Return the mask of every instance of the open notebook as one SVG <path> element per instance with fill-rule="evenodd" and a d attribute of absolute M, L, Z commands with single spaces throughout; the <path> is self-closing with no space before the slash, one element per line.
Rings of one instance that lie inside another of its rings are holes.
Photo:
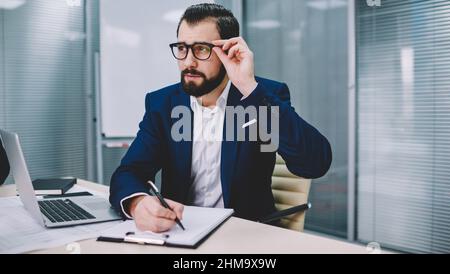
<path fill-rule="evenodd" d="M 100 241 L 127 242 L 145 244 L 153 244 L 175 246 L 190 247 L 195 248 L 210 234 L 221 224 L 233 214 L 233 209 L 214 208 L 210 208 L 186 206 L 184 209 L 182 222 L 185 228 L 184 232 L 177 224 L 168 232 L 160 233 L 144 232 L 137 229 L 133 220 L 129 220 L 119 224 L 103 232 L 98 239 Z"/>

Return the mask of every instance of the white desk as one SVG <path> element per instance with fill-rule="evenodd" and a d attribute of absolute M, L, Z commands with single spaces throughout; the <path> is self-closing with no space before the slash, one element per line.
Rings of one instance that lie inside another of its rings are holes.
<path fill-rule="evenodd" d="M 172 253 L 176 254 L 191 253 L 239 253 L 243 254 L 298 253 L 361 253 L 365 254 L 369 253 L 365 246 L 294 231 L 258 223 L 234 217 L 232 217 L 196 249 L 190 249 L 159 246 L 144 246 L 133 244 L 125 244 L 98 242 L 94 239 L 79 241 L 80 252 L 84 254 L 89 253 Z M 98 191 L 108 192 L 108 187 L 101 185 L 81 180 L 77 180 L 79 185 Z M 0 186 L 0 197 L 3 197 L 15 195 L 15 185 Z M 32 253 L 70 253 L 64 245 L 60 247 L 42 250 Z"/>

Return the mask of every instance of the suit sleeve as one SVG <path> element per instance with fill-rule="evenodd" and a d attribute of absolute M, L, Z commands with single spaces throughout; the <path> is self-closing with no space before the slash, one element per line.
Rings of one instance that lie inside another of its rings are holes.
<path fill-rule="evenodd" d="M 316 178 L 321 177 L 327 173 L 332 161 L 332 154 L 331 147 L 327 139 L 316 129 L 299 116 L 291 105 L 288 86 L 284 84 L 275 92 L 270 92 L 263 84 L 259 83 L 257 87 L 247 98 L 243 100 L 244 107 L 248 105 L 279 106 L 279 146 L 277 151 L 286 162 L 287 168 L 295 175 L 305 178 Z"/>
<path fill-rule="evenodd" d="M 113 207 L 118 211 L 122 213 L 123 217 L 129 217 L 123 212 L 122 201 L 127 197 L 131 197 L 139 193 L 148 193 L 148 180 L 154 181 L 156 173 L 160 170 L 163 162 L 162 155 L 166 155 L 163 151 L 161 133 L 160 118 L 157 112 L 153 111 L 154 109 L 151 94 L 147 94 L 146 99 L 146 109 L 144 117 L 139 126 L 139 130 L 136 137 L 116 170 L 112 176 L 110 186 L 110 201 Z"/>

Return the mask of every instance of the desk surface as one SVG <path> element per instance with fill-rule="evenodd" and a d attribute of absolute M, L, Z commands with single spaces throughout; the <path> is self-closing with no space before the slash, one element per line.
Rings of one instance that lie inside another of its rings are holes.
<path fill-rule="evenodd" d="M 80 241 L 80 252 L 84 254 L 89 253 L 172 253 L 178 254 L 187 253 L 218 253 L 222 254 L 227 253 L 255 254 L 274 253 L 359 253 L 368 254 L 365 246 L 327 238 L 309 234 L 276 227 L 254 222 L 239 218 L 232 217 L 196 249 L 177 248 L 160 246 L 144 246 L 133 244 L 120 244 L 114 243 L 98 242 L 94 239 Z M 107 192 L 109 187 L 81 180 L 78 180 L 78 184 L 93 190 Z M 7 185 L 0 187 L 0 197 L 3 197 L 15 195 L 15 185 Z M 32 253 L 69 253 L 65 246 L 42 250 Z"/>

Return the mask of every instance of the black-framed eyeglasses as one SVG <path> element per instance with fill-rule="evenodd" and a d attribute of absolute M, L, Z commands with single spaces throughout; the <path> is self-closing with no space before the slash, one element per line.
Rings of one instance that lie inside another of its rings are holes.
<path fill-rule="evenodd" d="M 198 42 L 194 43 L 191 45 L 181 42 L 177 43 L 173 43 L 169 45 L 172 51 L 173 56 L 178 60 L 182 60 L 186 59 L 189 51 L 189 49 L 191 49 L 194 57 L 199 60 L 205 60 L 209 59 L 212 53 L 212 48 L 216 47 L 215 46 L 215 45 L 205 42 Z"/>

